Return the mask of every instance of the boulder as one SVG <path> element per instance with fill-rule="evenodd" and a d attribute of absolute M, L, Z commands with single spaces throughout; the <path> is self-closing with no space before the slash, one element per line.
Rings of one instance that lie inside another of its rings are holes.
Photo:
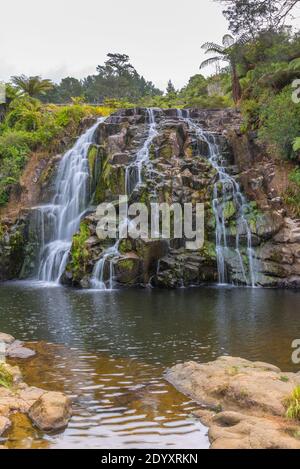
<path fill-rule="evenodd" d="M 24 347 L 23 342 L 15 340 L 14 342 L 7 346 L 6 351 L 6 356 L 11 358 L 24 359 L 30 358 L 34 356 L 35 356 L 36 352 L 32 350 L 27 347 Z"/>
<path fill-rule="evenodd" d="M 71 417 L 71 404 L 70 399 L 60 392 L 45 392 L 30 408 L 28 414 L 33 423 L 41 430 L 48 432 L 63 430 L 67 425 Z"/>
<path fill-rule="evenodd" d="M 300 373 L 284 373 L 277 367 L 263 362 L 253 362 L 240 358 L 229 357 L 225 356 L 209 363 L 201 364 L 190 362 L 177 365 L 166 372 L 166 379 L 179 390 L 200 404 L 202 408 L 196 414 L 209 429 L 209 438 L 213 449 L 273 449 L 277 448 L 292 449 L 300 448 L 300 442 L 298 437 L 300 430 L 300 420 L 290 420 L 286 419 L 287 401 L 296 387 L 300 385 Z"/>
<path fill-rule="evenodd" d="M 15 340 L 15 338 L 11 335 L 4 333 L 0 332 L 0 342 L 4 342 L 6 344 L 12 344 Z"/>
<path fill-rule="evenodd" d="M 136 254 L 132 252 L 125 255 L 119 257 L 114 260 L 114 275 L 117 282 L 121 284 L 127 285 L 138 284 L 141 280 L 142 265 L 141 260 Z"/>

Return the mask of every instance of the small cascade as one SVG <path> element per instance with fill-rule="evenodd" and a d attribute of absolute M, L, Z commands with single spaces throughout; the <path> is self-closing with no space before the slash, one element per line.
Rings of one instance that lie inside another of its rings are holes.
<path fill-rule="evenodd" d="M 126 194 L 130 195 L 138 185 L 142 183 L 142 171 L 144 166 L 149 159 L 150 148 L 152 143 L 154 139 L 157 135 L 157 131 L 154 110 L 150 108 L 147 109 L 148 118 L 150 126 L 149 127 L 148 136 L 144 143 L 142 147 L 137 153 L 135 161 L 131 164 L 127 166 L 125 176 L 125 188 Z"/>
<path fill-rule="evenodd" d="M 254 252 L 252 246 L 252 236 L 250 227 L 246 218 L 246 214 L 248 207 L 246 200 L 242 193 L 239 185 L 236 181 L 227 171 L 222 161 L 222 155 L 214 134 L 203 130 L 200 126 L 189 117 L 184 118 L 181 111 L 178 116 L 184 119 L 195 133 L 198 139 L 207 143 L 209 154 L 209 160 L 218 173 L 218 180 L 214 185 L 212 206 L 216 222 L 216 250 L 218 267 L 219 283 L 224 284 L 228 283 L 226 268 L 226 258 L 229 254 L 228 245 L 228 238 L 225 220 L 225 206 L 228 201 L 232 201 L 236 209 L 236 213 L 237 231 L 235 245 L 235 251 L 237 259 L 245 284 L 254 288 L 257 282 L 255 273 Z M 248 275 L 246 275 L 246 271 L 240 246 L 241 235 L 246 236 L 247 242 Z"/>
<path fill-rule="evenodd" d="M 94 141 L 96 131 L 100 123 L 104 121 L 104 118 L 100 118 L 94 126 L 85 132 L 77 141 L 73 148 L 66 152 L 59 165 L 55 185 L 55 193 L 52 203 L 47 205 L 38 207 L 41 224 L 40 230 L 42 234 L 42 238 L 40 246 L 40 264 L 38 275 L 38 280 L 46 282 L 52 282 L 59 283 L 61 276 L 64 272 L 72 242 L 72 238 L 74 234 L 78 229 L 80 225 L 80 221 L 86 210 L 90 201 L 90 194 L 88 153 L 90 146 Z"/>
<path fill-rule="evenodd" d="M 150 150 L 151 145 L 154 139 L 158 134 L 154 111 L 153 109 L 149 108 L 147 110 L 149 125 L 148 136 L 140 150 L 138 151 L 134 162 L 127 166 L 125 176 L 125 192 L 129 197 L 135 189 L 142 183 L 142 170 L 149 160 Z M 115 244 L 104 252 L 101 257 L 95 265 L 91 280 L 91 287 L 100 290 L 113 290 L 114 267 L 113 264 L 114 258 L 120 256 L 119 247 L 122 232 L 128 227 L 130 220 L 125 220 L 124 225 L 119 227 L 119 239 L 117 239 Z M 108 287 L 104 279 L 106 261 L 109 261 L 109 276 Z"/>

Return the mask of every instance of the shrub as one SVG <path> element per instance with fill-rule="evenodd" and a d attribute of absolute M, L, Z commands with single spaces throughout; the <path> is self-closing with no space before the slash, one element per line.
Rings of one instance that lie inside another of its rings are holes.
<path fill-rule="evenodd" d="M 287 399 L 285 403 L 287 407 L 286 416 L 287 418 L 291 419 L 300 420 L 300 386 L 297 386 L 293 391 L 290 397 Z"/>
<path fill-rule="evenodd" d="M 12 386 L 13 382 L 13 377 L 9 371 L 7 369 L 4 363 L 0 363 L 0 386 L 7 387 L 5 388 L 9 388 Z"/>
<path fill-rule="evenodd" d="M 268 145 L 275 147 L 283 158 L 295 159 L 296 155 L 292 145 L 300 133 L 300 104 L 294 104 L 292 101 L 292 90 L 290 86 L 287 86 L 282 92 L 274 96 L 266 106 L 262 110 L 261 120 L 262 122 L 262 127 L 259 132 L 260 139 Z"/>
<path fill-rule="evenodd" d="M 283 198 L 286 204 L 288 205 L 293 216 L 300 217 L 300 169 L 295 169 L 289 174 L 289 179 L 290 183 L 287 189 L 283 195 Z"/>

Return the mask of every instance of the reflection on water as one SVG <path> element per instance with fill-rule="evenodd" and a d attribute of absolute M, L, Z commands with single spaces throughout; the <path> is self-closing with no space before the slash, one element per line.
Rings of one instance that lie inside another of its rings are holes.
<path fill-rule="evenodd" d="M 298 371 L 291 363 L 291 343 L 296 338 L 300 338 L 299 303 L 300 294 L 296 292 L 229 288 L 207 288 L 175 291 L 131 290 L 111 292 L 84 292 L 59 288 L 38 288 L 29 283 L 1 285 L 0 330 L 10 333 L 21 339 L 32 341 L 45 341 L 60 345 L 38 344 L 38 355 L 22 366 L 27 382 L 44 388 L 63 390 L 75 398 L 74 415 L 68 428 L 63 434 L 45 437 L 32 430 L 24 420 L 9 433 L 7 445 L 13 447 L 142 447 L 207 447 L 206 429 L 189 415 L 196 407 L 163 380 L 162 375 L 166 367 L 185 360 L 209 361 L 225 353 L 255 360 L 269 361 L 285 370 Z"/>
<path fill-rule="evenodd" d="M 27 365 L 21 365 L 25 380 L 34 385 L 65 392 L 74 397 L 74 414 L 69 426 L 63 435 L 53 435 L 43 440 L 27 426 L 27 434 L 25 438 L 16 427 L 8 435 L 7 447 L 29 447 L 42 444 L 57 448 L 64 447 L 106 448 L 139 447 L 148 448 L 175 447 L 207 448 L 206 429 L 196 420 L 188 416 L 197 407 L 161 378 L 162 368 L 132 359 L 112 358 L 105 354 L 95 355 L 74 349 L 42 343 L 35 346 L 38 352 L 37 356 Z"/>

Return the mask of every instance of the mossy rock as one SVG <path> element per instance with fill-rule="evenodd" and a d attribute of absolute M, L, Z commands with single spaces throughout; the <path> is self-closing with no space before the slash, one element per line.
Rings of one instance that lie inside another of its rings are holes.
<path fill-rule="evenodd" d="M 141 260 L 135 255 L 131 255 L 133 256 L 127 255 L 129 256 L 124 256 L 119 258 L 115 260 L 114 265 L 114 271 L 115 277 L 118 283 L 126 285 L 131 285 L 139 283 L 141 281 L 142 265 Z"/>
<path fill-rule="evenodd" d="M 126 167 L 119 165 L 112 165 L 107 161 L 106 161 L 97 184 L 95 195 L 95 203 L 100 203 L 109 200 L 113 200 L 119 196 L 125 194 L 125 177 Z"/>
<path fill-rule="evenodd" d="M 131 239 L 127 238 L 126 239 L 122 239 L 119 244 L 119 251 L 121 254 L 125 254 L 133 251 L 133 243 Z"/>
<path fill-rule="evenodd" d="M 81 222 L 79 231 L 73 237 L 72 245 L 70 253 L 70 259 L 67 265 L 66 270 L 68 276 L 72 278 L 72 283 L 75 284 L 79 283 L 82 278 L 88 273 L 89 262 L 91 255 L 90 251 L 86 245 L 86 241 L 90 238 L 91 233 L 87 223 L 84 221 Z"/>
<path fill-rule="evenodd" d="M 224 206 L 223 209 L 224 219 L 227 220 L 231 219 L 236 213 L 236 209 L 235 205 L 233 201 L 227 201 Z"/>
<path fill-rule="evenodd" d="M 215 262 L 217 257 L 216 254 L 216 247 L 214 242 L 208 241 L 206 240 L 204 243 L 203 247 L 199 250 L 200 254 L 204 257 L 205 261 L 209 263 L 211 262 Z"/>

